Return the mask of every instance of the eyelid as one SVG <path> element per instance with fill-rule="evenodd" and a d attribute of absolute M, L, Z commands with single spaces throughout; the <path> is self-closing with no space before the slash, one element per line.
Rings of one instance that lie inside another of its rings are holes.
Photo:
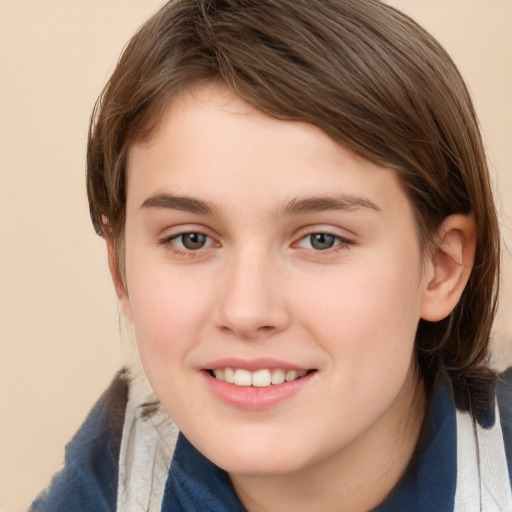
<path fill-rule="evenodd" d="M 314 234 L 326 234 L 343 240 L 349 243 L 355 243 L 356 235 L 354 232 L 346 228 L 321 223 L 319 224 L 312 224 L 303 226 L 295 231 L 294 239 L 298 240 Z"/>
<path fill-rule="evenodd" d="M 211 230 L 203 226 L 193 225 L 181 225 L 174 227 L 178 231 L 167 230 L 168 235 L 160 236 L 157 240 L 157 245 L 162 246 L 176 256 L 192 258 L 201 256 L 211 249 L 222 245 L 217 241 L 216 237 L 211 234 Z M 182 243 L 177 243 L 174 241 L 188 234 L 198 234 L 204 236 L 206 240 L 206 245 L 195 249 L 191 249 L 184 247 Z"/>
<path fill-rule="evenodd" d="M 312 232 L 305 235 L 300 238 L 299 241 L 300 242 L 314 235 L 316 235 L 320 234 L 329 236 L 335 239 L 336 240 L 340 243 L 350 244 L 353 243 L 352 241 L 343 236 L 328 232 L 320 231 L 315 231 L 317 232 Z"/>
<path fill-rule="evenodd" d="M 203 233 L 198 232 L 194 231 L 187 231 L 185 232 L 179 233 L 171 237 L 167 238 L 167 243 L 172 242 L 181 238 L 185 235 L 192 235 L 192 234 L 204 236 L 205 238 L 205 245 L 196 249 L 191 249 L 184 247 L 180 247 L 181 250 L 188 252 L 196 252 L 200 250 L 208 248 L 214 241 L 211 237 Z M 181 241 L 181 245 L 183 245 L 183 241 Z"/>
<path fill-rule="evenodd" d="M 199 223 L 177 223 L 174 225 L 166 225 L 165 227 L 161 227 L 155 235 L 157 238 L 159 243 L 168 240 L 187 234 L 196 233 L 206 236 L 215 240 L 217 237 L 216 233 L 211 228 Z"/>
<path fill-rule="evenodd" d="M 309 227 L 306 232 L 304 229 L 301 234 L 292 245 L 294 247 L 299 247 L 316 254 L 327 254 L 346 249 L 355 244 L 354 240 L 336 232 L 335 230 L 326 228 L 318 227 L 319 228 Z M 334 246 L 324 249 L 316 249 L 312 247 L 304 247 L 301 243 L 312 236 L 319 234 L 327 235 L 334 238 L 336 242 Z"/>

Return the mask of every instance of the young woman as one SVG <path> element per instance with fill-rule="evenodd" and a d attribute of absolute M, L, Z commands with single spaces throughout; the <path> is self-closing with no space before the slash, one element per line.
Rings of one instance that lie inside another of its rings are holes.
<path fill-rule="evenodd" d="M 112 276 L 124 315 L 134 326 L 143 370 L 123 370 L 102 398 L 68 448 L 65 467 L 31 509 L 35 511 L 83 510 L 154 511 L 390 511 L 511 510 L 512 502 L 509 472 L 510 427 L 504 376 L 499 379 L 486 366 L 490 330 L 495 311 L 499 268 L 499 232 L 480 133 L 468 92 L 452 60 L 433 38 L 404 14 L 375 0 L 228 0 L 220 1 L 181 0 L 169 2 L 141 28 L 128 45 L 93 114 L 88 147 L 87 184 L 93 225 L 107 243 Z"/>

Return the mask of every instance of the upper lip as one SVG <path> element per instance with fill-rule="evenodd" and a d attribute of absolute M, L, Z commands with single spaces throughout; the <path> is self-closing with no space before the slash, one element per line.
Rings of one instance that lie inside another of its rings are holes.
<path fill-rule="evenodd" d="M 270 358 L 240 359 L 242 358 L 229 357 L 216 360 L 213 361 L 204 366 L 204 370 L 210 370 L 222 368 L 227 368 L 244 369 L 250 371 L 255 371 L 261 369 L 272 369 L 295 370 L 310 370 L 313 368 L 273 358 Z"/>

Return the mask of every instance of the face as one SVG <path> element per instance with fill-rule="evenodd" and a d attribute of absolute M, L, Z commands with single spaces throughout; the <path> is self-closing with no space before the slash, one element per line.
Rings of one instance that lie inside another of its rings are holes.
<path fill-rule="evenodd" d="M 232 473 L 261 475 L 289 473 L 341 458 L 355 448 L 390 436 L 411 412 L 414 337 L 420 314 L 425 283 L 412 209 L 394 171 L 377 166 L 349 152 L 311 124 L 278 120 L 265 116 L 218 84 L 212 84 L 185 91 L 170 104 L 157 131 L 149 141 L 132 146 L 127 170 L 126 265 L 127 292 L 120 295 L 125 314 L 134 323 L 142 363 L 157 396 L 189 440 L 212 461 Z"/>

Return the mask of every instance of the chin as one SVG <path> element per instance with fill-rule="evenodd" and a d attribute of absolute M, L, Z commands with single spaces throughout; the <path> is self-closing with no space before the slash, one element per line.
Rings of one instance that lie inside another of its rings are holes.
<path fill-rule="evenodd" d="M 204 455 L 218 466 L 229 473 L 250 476 L 262 476 L 281 475 L 294 473 L 308 466 L 309 460 L 307 454 L 303 453 L 306 441 L 301 448 L 293 444 L 287 445 L 280 441 L 264 441 L 247 443 L 247 437 L 242 444 L 231 441 L 227 445 L 216 444 L 216 446 L 204 449 L 199 445 L 199 449 Z"/>
<path fill-rule="evenodd" d="M 222 460 L 214 461 L 217 465 L 226 471 L 230 474 L 257 477 L 276 476 L 293 474 L 303 469 L 306 465 L 301 464 L 296 461 L 284 460 L 281 458 L 273 460 L 264 460 L 260 457 L 255 457 L 251 459 L 242 460 L 239 458 L 227 457 L 223 457 Z"/>

